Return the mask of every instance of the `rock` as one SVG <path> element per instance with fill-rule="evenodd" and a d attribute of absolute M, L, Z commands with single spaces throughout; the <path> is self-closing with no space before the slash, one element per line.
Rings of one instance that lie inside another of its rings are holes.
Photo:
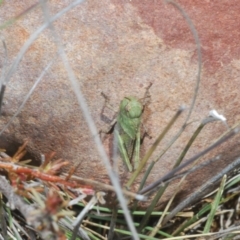
<path fill-rule="evenodd" d="M 185 19 L 181 15 L 172 5 L 154 1 L 128 1 L 106 0 L 102 1 L 92 0 L 80 4 L 64 14 L 54 22 L 55 31 L 59 34 L 70 64 L 86 99 L 91 114 L 99 130 L 107 126 L 107 122 L 100 116 L 104 105 L 103 92 L 109 97 L 112 105 L 117 109 L 124 96 L 135 96 L 141 99 L 149 83 L 154 83 L 150 89 L 151 101 L 144 114 L 144 125 L 152 139 L 143 140 L 142 154 L 144 154 L 164 128 L 181 105 L 190 106 L 196 85 L 197 63 L 196 45 Z M 0 147 L 7 149 L 8 153 L 13 153 L 24 140 L 28 138 L 28 156 L 38 162 L 40 153 L 57 152 L 57 157 L 67 159 L 73 164 L 81 163 L 76 174 L 82 177 L 93 179 L 105 183 L 110 182 L 79 106 L 60 57 L 58 57 L 12 124 L 1 134 Z M 210 110 L 215 109 L 226 117 L 230 127 L 240 120 L 240 97 L 239 93 L 240 81 L 239 39 L 240 9 L 236 7 L 238 1 L 224 2 L 214 2 L 210 1 L 190 3 L 182 0 L 180 4 L 186 11 L 197 29 L 201 43 L 203 58 L 202 76 L 197 100 L 187 128 L 178 140 L 156 164 L 147 183 L 151 183 L 168 172 L 199 124 L 208 114 Z M 57 48 L 54 41 L 54 33 L 49 29 L 45 29 L 29 48 L 7 86 L 0 124 L 2 129 L 16 111 L 47 64 L 56 56 Z M 32 5 L 32 1 L 20 2 L 3 2 L 0 9 L 1 23 L 26 12 L 16 23 L 5 27 L 2 31 L 8 50 L 8 65 L 4 65 L 4 50 L 1 46 L 1 68 L 7 70 L 23 46 L 37 29 L 43 24 L 43 13 L 39 6 L 28 12 L 24 11 Z M 214 164 L 190 176 L 182 188 L 183 197 L 195 190 L 197 186 L 227 165 L 238 155 L 239 135 L 234 140 L 226 143 L 207 156 L 203 160 L 222 153 L 221 159 Z M 190 157 L 204 149 L 216 140 L 227 129 L 221 122 L 214 122 L 205 127 L 185 158 Z M 154 156 L 164 148 L 182 125 L 187 115 L 187 110 L 180 118 L 161 143 Z M 70 4 L 71 1 L 58 2 L 53 1 L 48 5 L 52 16 Z M 124 170 L 120 175 L 123 183 L 130 175 Z M 110 135 L 104 143 L 107 152 L 109 152 Z M 173 188 L 164 196 L 164 201 L 172 195 Z M 143 172 L 133 187 L 136 191 L 137 184 L 142 177 Z M 111 119 L 114 115 L 110 110 L 107 119 Z"/>

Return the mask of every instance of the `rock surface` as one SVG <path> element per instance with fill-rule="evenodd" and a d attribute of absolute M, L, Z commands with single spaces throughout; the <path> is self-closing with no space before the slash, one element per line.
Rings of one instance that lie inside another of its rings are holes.
<path fill-rule="evenodd" d="M 131 95 L 142 98 L 149 83 L 154 83 L 150 89 L 151 101 L 144 114 L 144 125 L 153 139 L 146 139 L 142 148 L 144 154 L 181 105 L 190 106 L 196 84 L 197 66 L 196 44 L 185 20 L 173 6 L 159 1 L 130 1 L 108 0 L 101 1 L 91 0 L 78 5 L 55 21 L 53 26 L 59 35 L 71 66 L 78 80 L 98 130 L 107 126 L 106 121 L 100 117 L 105 102 L 101 95 L 102 91 L 109 97 L 113 106 L 117 109 L 122 98 Z M 59 56 L 51 68 L 44 77 L 16 119 L 1 135 L 0 148 L 6 148 L 11 155 L 24 140 L 28 139 L 28 157 L 39 159 L 40 154 L 55 150 L 58 156 L 80 165 L 77 174 L 82 177 L 89 178 L 108 183 L 109 179 L 97 152 L 85 121 Z M 182 0 L 178 3 L 185 9 L 197 29 L 201 43 L 203 58 L 202 76 L 198 96 L 189 125 L 174 145 L 155 166 L 147 183 L 152 182 L 169 171 L 201 120 L 205 118 L 210 110 L 215 109 L 226 117 L 230 127 L 240 120 L 240 61 L 239 57 L 240 11 L 236 0 L 223 2 L 215 1 L 196 1 L 190 4 L 187 0 Z M 54 34 L 49 28 L 40 34 L 27 51 L 7 86 L 0 126 L 3 127 L 17 110 L 26 95 L 47 64 L 56 56 L 57 48 L 54 41 Z M 13 24 L 4 28 L 1 35 L 7 45 L 8 53 L 7 64 L 4 65 L 5 56 L 3 47 L 1 47 L 1 69 L 9 69 L 20 50 L 30 37 L 44 22 L 41 8 L 37 7 L 28 12 Z M 188 178 L 183 188 L 183 196 L 193 191 L 199 185 L 232 161 L 240 153 L 239 146 L 240 140 L 238 136 L 232 141 L 228 142 L 206 157 L 206 158 L 223 152 L 221 159 L 216 163 Z M 222 123 L 214 122 L 205 127 L 185 158 L 189 158 L 214 142 L 226 129 Z M 32 1 L 7 1 L 0 6 L 0 18 L 2 23 L 22 13 L 32 5 Z M 164 148 L 181 126 L 187 114 L 187 110 L 180 118 L 158 147 L 158 153 Z M 52 16 L 70 4 L 71 1 L 51 1 L 48 6 Z M 129 173 L 124 171 L 121 176 L 123 180 L 128 178 Z M 106 151 L 109 151 L 108 138 L 105 143 Z M 170 190 L 165 196 L 166 200 L 171 194 Z M 113 118 L 111 111 L 108 119 Z"/>

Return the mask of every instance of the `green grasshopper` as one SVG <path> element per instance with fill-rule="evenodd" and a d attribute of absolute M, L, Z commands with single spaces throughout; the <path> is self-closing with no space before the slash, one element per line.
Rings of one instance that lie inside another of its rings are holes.
<path fill-rule="evenodd" d="M 116 125 L 114 129 L 114 133 L 116 137 L 119 151 L 122 159 L 125 163 L 129 171 L 131 172 L 137 168 L 139 164 L 140 148 L 141 135 L 140 130 L 142 114 L 143 114 L 144 107 L 146 103 L 143 104 L 140 100 L 135 97 L 129 96 L 131 97 L 126 97 L 121 101 L 118 113 L 116 120 Z M 147 98 L 146 94 L 148 90 L 152 84 L 150 84 L 147 88 L 145 95 L 143 99 Z"/>
<path fill-rule="evenodd" d="M 139 162 L 140 148 L 140 130 L 141 118 L 143 111 L 143 106 L 141 102 L 137 98 L 133 97 L 125 97 L 120 104 L 119 112 L 117 118 L 117 126 L 115 132 L 118 142 L 118 148 L 122 158 L 127 166 L 129 171 L 135 170 L 138 166 Z M 131 164 L 131 160 L 135 156 L 135 161 Z"/>

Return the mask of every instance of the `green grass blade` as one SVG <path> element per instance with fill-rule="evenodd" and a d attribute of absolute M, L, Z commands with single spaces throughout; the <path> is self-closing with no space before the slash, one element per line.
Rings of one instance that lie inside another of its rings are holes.
<path fill-rule="evenodd" d="M 219 189 L 213 202 L 211 206 L 211 211 L 208 217 L 208 219 L 206 223 L 204 228 L 203 233 L 208 233 L 210 231 L 213 220 L 218 207 L 219 207 L 220 200 L 222 196 L 226 180 L 227 176 L 225 175 L 224 175 L 220 185 Z"/>

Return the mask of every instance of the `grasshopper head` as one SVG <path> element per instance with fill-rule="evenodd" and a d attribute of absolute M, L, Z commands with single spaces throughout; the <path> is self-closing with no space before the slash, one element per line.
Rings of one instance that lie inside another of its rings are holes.
<path fill-rule="evenodd" d="M 141 103 L 137 98 L 133 97 L 125 97 L 122 101 L 120 107 L 121 110 L 125 112 L 125 113 L 128 117 L 133 119 L 134 118 L 140 118 L 142 114 L 143 108 L 142 104 Z"/>

